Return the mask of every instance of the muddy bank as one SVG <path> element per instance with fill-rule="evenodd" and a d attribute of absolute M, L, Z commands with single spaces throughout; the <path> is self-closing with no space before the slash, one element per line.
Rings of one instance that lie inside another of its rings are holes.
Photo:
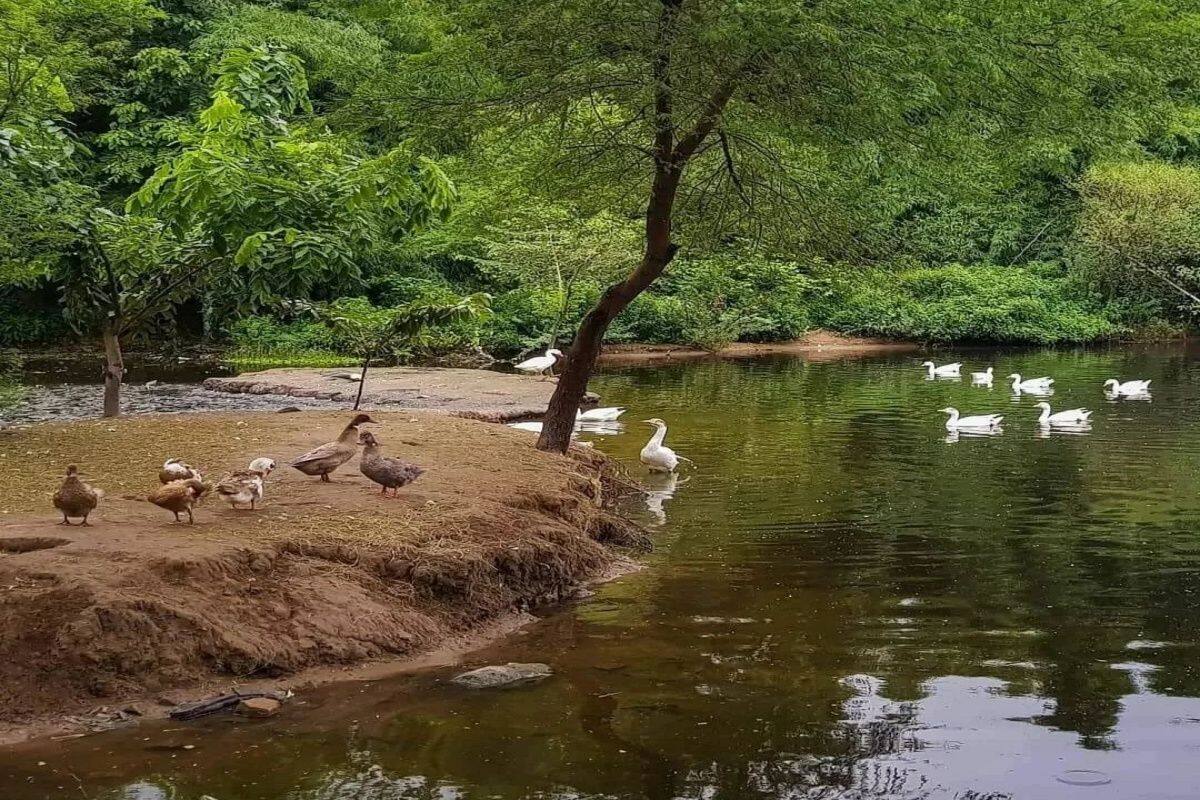
<path fill-rule="evenodd" d="M 745 358 L 773 355 L 796 355 L 812 361 L 829 360 L 880 353 L 913 351 L 921 348 L 918 343 L 848 336 L 818 329 L 792 341 L 761 343 L 735 342 L 715 352 L 678 345 L 639 344 L 617 345 L 606 345 L 600 357 L 600 364 L 631 364 L 718 357 L 723 358 Z"/>
<path fill-rule="evenodd" d="M 581 582 L 608 573 L 624 560 L 624 549 L 646 544 L 642 534 L 605 508 L 616 481 L 614 465 L 592 451 L 578 448 L 565 457 L 537 452 L 523 432 L 435 414 L 379 411 L 376 433 L 390 453 L 424 465 L 429 472 L 394 500 L 382 498 L 350 462 L 326 485 L 285 467 L 286 459 L 329 439 L 346 420 L 344 411 L 287 414 L 196 414 L 184 418 L 146 417 L 28 428 L 0 435 L 0 719 L 11 738 L 39 720 L 134 702 L 178 702 L 242 683 L 420 654 L 570 592 Z M 196 525 L 175 525 L 170 514 L 140 499 L 154 486 L 158 467 L 168 455 L 183 458 L 214 476 L 264 455 L 280 461 L 259 511 L 233 511 L 212 497 L 196 510 Z M 90 528 L 60 527 L 48 503 L 63 464 L 75 462 L 107 495 Z"/>
<path fill-rule="evenodd" d="M 370 369 L 363 393 L 363 403 L 371 408 L 382 405 L 412 409 L 436 409 L 458 416 L 498 422 L 507 422 L 539 417 L 544 413 L 556 385 L 553 380 L 487 370 L 436 368 L 399 367 Z M 284 368 L 243 374 L 236 377 L 215 377 L 204 380 L 204 388 L 216 391 L 255 394 L 269 394 L 352 403 L 358 390 L 358 383 L 333 376 L 344 371 L 323 369 L 290 369 Z M 599 398 L 590 392 L 585 398 L 585 405 L 594 405 Z M 359 369 L 347 370 L 357 375 Z"/>

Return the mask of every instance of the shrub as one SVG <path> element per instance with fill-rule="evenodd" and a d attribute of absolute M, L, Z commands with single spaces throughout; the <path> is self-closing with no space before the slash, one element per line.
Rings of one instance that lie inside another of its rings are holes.
<path fill-rule="evenodd" d="M 1091 169 L 1081 184 L 1082 210 L 1077 228 L 1074 266 L 1083 279 L 1097 286 L 1109 297 L 1131 300 L 1136 304 L 1193 315 L 1199 310 L 1176 286 L 1200 295 L 1200 168 L 1156 163 L 1113 163 Z"/>
<path fill-rule="evenodd" d="M 1124 328 L 1086 297 L 1060 269 L 1045 265 L 1018 267 L 952 265 L 947 267 L 899 270 L 833 268 L 822 271 L 830 291 L 821 304 L 820 324 L 845 333 L 925 340 L 1047 344 L 1091 341 L 1120 334 Z"/>

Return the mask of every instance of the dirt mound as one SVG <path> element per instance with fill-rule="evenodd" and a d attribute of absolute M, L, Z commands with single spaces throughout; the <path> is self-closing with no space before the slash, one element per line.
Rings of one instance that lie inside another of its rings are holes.
<path fill-rule="evenodd" d="M 497 426 L 431 414 L 371 412 L 383 423 L 375 430 L 386 451 L 424 466 L 429 471 L 394 500 L 381 497 L 351 462 L 327 485 L 285 467 L 289 458 L 331 438 L 347 419 L 345 411 L 288 414 L 163 416 L 29 428 L 0 437 L 0 719 L 11 723 L 121 699 L 148 697 L 172 688 L 199 689 L 235 678 L 284 675 L 310 667 L 410 655 L 507 612 L 563 595 L 581 581 L 607 571 L 622 557 L 610 545 L 644 546 L 644 535 L 604 507 L 615 480 L 613 466 L 599 454 L 578 448 L 566 458 L 534 451 L 526 435 Z M 180 457 L 214 477 L 260 456 L 276 458 L 281 468 L 268 478 L 264 505 L 256 512 L 232 510 L 211 498 L 197 508 L 195 525 L 173 524 L 171 515 L 143 501 L 166 457 Z M 48 500 L 66 463 L 78 463 L 88 479 L 108 492 L 90 528 L 58 526 Z"/>

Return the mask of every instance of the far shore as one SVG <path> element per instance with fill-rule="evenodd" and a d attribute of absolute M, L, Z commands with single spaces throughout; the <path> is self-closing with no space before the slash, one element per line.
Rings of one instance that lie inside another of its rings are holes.
<path fill-rule="evenodd" d="M 657 344 L 614 344 L 605 346 L 599 360 L 603 364 L 624 364 L 712 358 L 748 358 L 773 355 L 786 355 L 801 356 L 812 361 L 861 356 L 867 356 L 881 353 L 915 351 L 923 347 L 920 343 L 883 339 L 847 336 L 823 330 L 814 330 L 797 339 L 777 342 L 735 342 L 713 351 L 681 345 Z"/>

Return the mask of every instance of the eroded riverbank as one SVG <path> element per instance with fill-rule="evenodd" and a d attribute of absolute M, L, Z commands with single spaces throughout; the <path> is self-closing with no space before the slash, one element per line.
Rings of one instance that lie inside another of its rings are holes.
<path fill-rule="evenodd" d="M 286 468 L 287 459 L 328 439 L 347 421 L 345 411 L 287 414 L 206 414 L 183 417 L 149 416 L 64 425 L 42 425 L 9 432 L 0 438 L 0 714 L 10 740 L 53 718 L 105 705 L 191 699 L 240 681 L 296 675 L 317 668 L 410 657 L 495 623 L 526 607 L 561 597 L 581 582 L 609 573 L 625 559 L 621 547 L 645 544 L 641 533 L 605 507 L 615 491 L 613 463 L 582 447 L 563 457 L 535 451 L 526 433 L 442 415 L 378 411 L 376 433 L 390 453 L 426 466 L 428 472 L 395 500 L 383 499 L 350 462 L 326 485 Z M 268 479 L 265 502 L 257 512 L 235 512 L 212 497 L 196 510 L 196 525 L 174 525 L 170 514 L 144 501 L 164 458 L 181 457 L 215 477 L 260 456 L 275 458 L 281 468 Z M 49 501 L 64 465 L 74 461 L 107 495 L 90 528 L 57 526 Z"/>

